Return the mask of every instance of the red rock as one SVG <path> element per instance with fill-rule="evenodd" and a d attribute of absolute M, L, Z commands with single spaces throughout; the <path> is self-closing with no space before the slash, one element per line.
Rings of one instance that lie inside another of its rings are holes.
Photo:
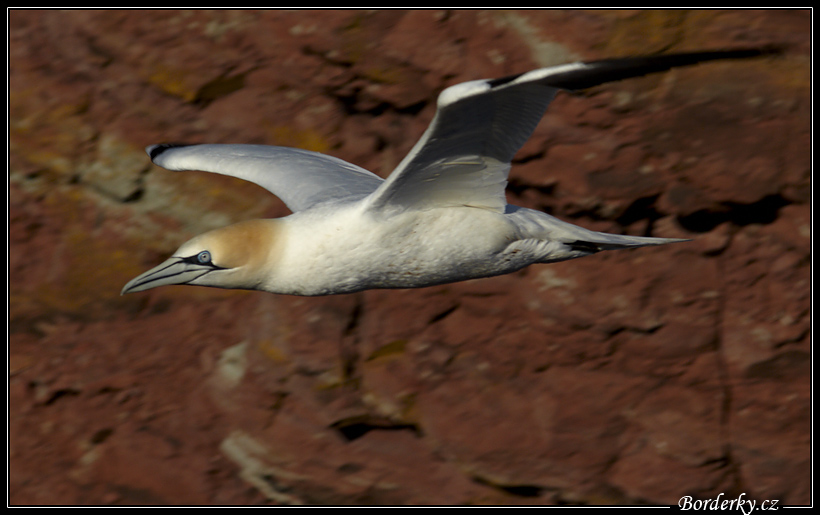
<path fill-rule="evenodd" d="M 9 15 L 9 504 L 82 504 L 671 504 L 684 495 L 707 497 L 730 491 L 791 505 L 810 503 L 810 406 L 810 16 L 808 11 L 155 11 L 11 11 Z M 740 63 L 714 63 L 559 97 L 513 166 L 511 199 L 593 229 L 692 238 L 693 243 L 601 255 L 527 269 L 507 276 L 419 290 L 381 291 L 318 299 L 176 287 L 120 298 L 122 284 L 172 251 L 189 235 L 242 219 L 285 215 L 287 208 L 254 185 L 203 174 L 171 174 L 138 157 L 144 145 L 165 141 L 287 144 L 330 153 L 385 175 L 404 157 L 433 117 L 436 94 L 450 83 L 515 73 L 576 58 L 594 59 L 646 52 L 784 43 L 783 55 Z"/>

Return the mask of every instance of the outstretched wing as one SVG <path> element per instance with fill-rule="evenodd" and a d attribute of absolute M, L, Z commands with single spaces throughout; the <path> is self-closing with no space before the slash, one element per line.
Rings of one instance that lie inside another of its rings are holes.
<path fill-rule="evenodd" d="M 434 119 L 417 144 L 380 187 L 367 199 L 369 209 L 386 211 L 462 205 L 480 207 L 503 212 L 506 205 L 504 190 L 512 158 L 531 135 L 558 90 L 578 90 L 601 84 L 716 59 L 734 59 L 758 56 L 771 50 L 754 50 L 715 51 L 613 59 L 548 67 L 501 79 L 470 81 L 447 88 L 440 94 Z"/>
<path fill-rule="evenodd" d="M 294 212 L 304 210 L 318 204 L 331 201 L 344 202 L 360 200 L 370 194 L 380 186 L 383 180 L 369 171 L 334 157 L 301 149 L 260 145 L 220 144 L 183 145 L 162 144 L 147 147 L 146 151 L 154 163 L 164 168 L 175 171 L 198 170 L 236 177 L 255 183 L 277 196 Z"/>

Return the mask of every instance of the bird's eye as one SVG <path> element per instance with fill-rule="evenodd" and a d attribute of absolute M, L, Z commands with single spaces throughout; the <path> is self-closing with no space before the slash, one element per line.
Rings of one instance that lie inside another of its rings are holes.
<path fill-rule="evenodd" d="M 201 251 L 197 256 L 197 261 L 201 264 L 210 264 L 211 262 L 211 256 L 210 252 L 206 251 Z"/>

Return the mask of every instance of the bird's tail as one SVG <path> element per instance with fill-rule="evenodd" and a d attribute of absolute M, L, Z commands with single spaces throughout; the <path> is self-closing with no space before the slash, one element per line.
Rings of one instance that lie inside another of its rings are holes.
<path fill-rule="evenodd" d="M 600 232 L 584 228 L 558 219 L 548 214 L 542 212 L 515 206 L 508 206 L 508 217 L 525 237 L 547 244 L 543 247 L 544 257 L 539 262 L 552 262 L 581 257 L 602 251 L 624 249 L 667 244 L 672 243 L 690 241 L 686 239 L 623 235 Z"/>

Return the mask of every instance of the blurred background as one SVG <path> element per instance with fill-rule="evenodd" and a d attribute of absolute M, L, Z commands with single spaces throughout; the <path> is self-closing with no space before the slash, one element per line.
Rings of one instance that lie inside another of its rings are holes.
<path fill-rule="evenodd" d="M 810 503 L 810 11 L 503 11 L 241 11 L 10 10 L 9 30 L 9 504 L 676 504 L 681 497 L 777 499 L 781 505 Z M 254 184 L 201 172 L 173 173 L 152 166 L 142 148 L 157 142 L 257 143 L 300 147 L 341 157 L 385 177 L 414 144 L 434 114 L 436 94 L 449 85 L 472 79 L 499 77 L 564 62 L 663 52 L 782 45 L 782 55 L 738 62 L 716 62 L 559 96 L 513 165 L 508 200 L 598 231 L 694 239 L 674 246 L 607 253 L 552 265 L 536 265 L 511 275 L 430 288 L 311 298 L 189 287 L 168 287 L 120 297 L 125 282 L 163 260 L 190 236 L 241 220 L 288 215 L 282 203 Z"/>

